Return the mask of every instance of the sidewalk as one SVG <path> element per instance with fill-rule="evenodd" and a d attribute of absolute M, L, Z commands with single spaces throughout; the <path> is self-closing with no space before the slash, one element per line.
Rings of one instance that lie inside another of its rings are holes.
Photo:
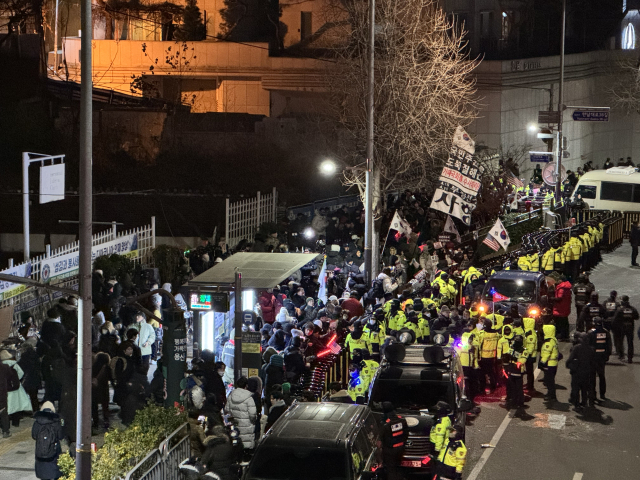
<path fill-rule="evenodd" d="M 0 480 L 38 480 L 34 473 L 35 463 L 35 442 L 31 437 L 31 430 L 33 423 L 33 419 L 30 414 L 26 414 L 26 416 L 21 419 L 19 428 L 11 427 L 12 437 L 5 439 L 0 436 Z M 118 415 L 119 410 L 116 405 L 110 403 L 110 418 L 112 427 L 116 426 L 121 427 L 120 419 Z M 99 447 L 104 443 L 104 430 L 100 429 L 99 431 L 93 431 L 92 440 Z M 151 380 L 156 369 L 156 365 L 151 365 L 148 374 L 149 381 Z M 63 445 L 63 451 L 67 451 L 67 447 Z M 41 398 L 44 391 L 41 391 Z"/>

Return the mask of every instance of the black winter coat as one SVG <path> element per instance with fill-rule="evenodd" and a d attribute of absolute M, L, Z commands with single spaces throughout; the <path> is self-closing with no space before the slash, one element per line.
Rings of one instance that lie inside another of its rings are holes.
<path fill-rule="evenodd" d="M 570 371 L 571 375 L 574 375 L 580 378 L 588 378 L 593 370 L 595 365 L 595 351 L 589 346 L 587 342 L 583 340 L 572 348 L 569 357 L 566 362 L 566 366 Z"/>
<path fill-rule="evenodd" d="M 34 348 L 27 348 L 21 355 L 20 360 L 18 364 L 25 374 L 22 380 L 22 385 L 27 392 L 36 390 L 41 387 L 42 380 L 40 359 Z"/>
<path fill-rule="evenodd" d="M 51 426 L 57 438 L 57 453 L 53 459 L 35 459 L 35 473 L 37 478 L 42 479 L 56 479 L 62 476 L 57 464 L 58 458 L 61 452 L 60 441 L 65 437 L 64 429 L 62 426 L 60 416 L 48 410 L 36 412 L 34 416 L 34 422 L 32 428 L 32 438 L 37 441 L 38 435 L 42 429 Z"/>
<path fill-rule="evenodd" d="M 233 448 L 228 438 L 220 437 L 206 437 L 204 441 L 205 451 L 202 457 L 202 461 L 207 471 L 213 472 L 220 476 L 222 480 L 233 480 L 238 478 L 231 473 L 231 467 L 234 462 L 234 455 Z"/>

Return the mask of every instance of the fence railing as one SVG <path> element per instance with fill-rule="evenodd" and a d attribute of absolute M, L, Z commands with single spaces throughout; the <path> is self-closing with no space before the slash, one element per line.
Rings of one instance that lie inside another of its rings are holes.
<path fill-rule="evenodd" d="M 79 241 L 71 243 L 52 250 L 47 245 L 47 251 L 44 255 L 36 256 L 28 261 L 0 272 L 21 276 L 25 275 L 34 280 L 45 283 L 73 288 L 77 286 L 77 257 L 79 250 Z M 152 217 L 149 225 L 119 232 L 114 225 L 111 229 L 92 235 L 92 261 L 101 256 L 116 253 L 126 255 L 134 261 L 145 265 L 150 263 L 152 251 L 155 247 L 155 217 Z M 43 304 L 48 301 L 52 302 L 57 296 L 53 293 L 40 292 L 38 288 L 21 286 L 16 284 L 3 284 L 0 293 L 0 308 L 15 306 L 15 316 L 26 305 L 34 306 Z"/>
<path fill-rule="evenodd" d="M 229 248 L 233 248 L 243 239 L 253 242 L 256 233 L 260 225 L 267 222 L 276 222 L 277 216 L 277 192 L 275 186 L 271 194 L 263 195 L 259 191 L 255 198 L 246 199 L 231 203 L 227 197 L 226 202 L 225 221 L 226 243 Z"/>
<path fill-rule="evenodd" d="M 122 480 L 178 480 L 182 478 L 179 469 L 180 463 L 191 457 L 190 440 L 190 425 L 186 423 L 178 428 L 143 459 L 130 470 Z"/>

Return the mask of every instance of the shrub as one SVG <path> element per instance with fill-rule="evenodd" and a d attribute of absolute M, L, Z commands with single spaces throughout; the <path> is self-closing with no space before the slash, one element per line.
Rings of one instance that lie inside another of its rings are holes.
<path fill-rule="evenodd" d="M 119 477 L 124 477 L 128 471 L 157 446 L 169 435 L 187 421 L 186 413 L 176 408 L 168 408 L 150 403 L 145 408 L 137 412 L 134 420 L 128 428 L 124 429 L 115 428 L 105 433 L 105 443 L 96 453 L 92 454 L 92 480 L 112 480 Z M 63 475 L 63 480 L 75 480 L 75 463 L 68 453 L 64 453 L 59 457 L 58 464 Z"/>

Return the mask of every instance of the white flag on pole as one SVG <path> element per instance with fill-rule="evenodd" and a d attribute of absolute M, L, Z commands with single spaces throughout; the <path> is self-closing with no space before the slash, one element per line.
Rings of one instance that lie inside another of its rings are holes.
<path fill-rule="evenodd" d="M 447 219 L 445 223 L 443 231 L 446 233 L 454 234 L 458 243 L 460 243 L 461 239 L 461 238 L 457 229 L 451 217 L 452 216 L 447 216 Z"/>
<path fill-rule="evenodd" d="M 412 232 L 412 230 L 408 222 L 407 222 L 399 216 L 397 209 L 390 225 L 390 229 L 396 230 L 399 234 L 403 234 L 408 237 Z"/>

